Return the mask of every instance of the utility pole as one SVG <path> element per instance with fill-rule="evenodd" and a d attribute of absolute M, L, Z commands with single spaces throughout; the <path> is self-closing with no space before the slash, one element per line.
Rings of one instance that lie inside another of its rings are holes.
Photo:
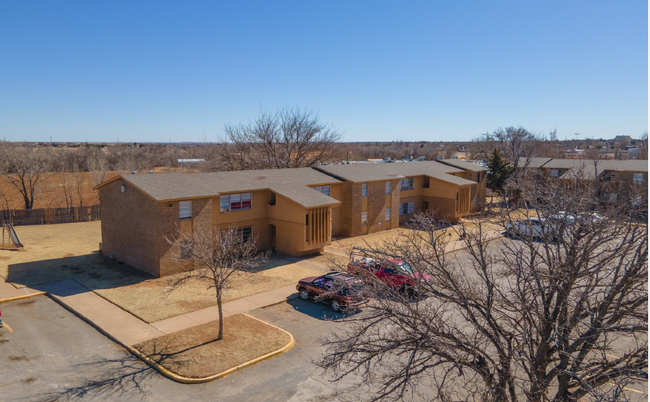
<path fill-rule="evenodd" d="M 573 134 L 577 137 L 576 138 L 574 152 L 574 156 L 577 155 L 578 143 L 578 138 L 580 134 L 581 133 L 577 133 Z"/>

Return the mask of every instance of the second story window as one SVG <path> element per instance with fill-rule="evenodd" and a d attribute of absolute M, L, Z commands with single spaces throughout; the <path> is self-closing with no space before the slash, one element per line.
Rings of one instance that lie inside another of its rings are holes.
<path fill-rule="evenodd" d="M 180 201 L 179 204 L 179 216 L 180 220 L 192 219 L 192 201 Z"/>
<path fill-rule="evenodd" d="M 368 193 L 368 185 L 367 183 L 363 183 L 362 186 L 362 197 L 367 197 Z"/>
<path fill-rule="evenodd" d="M 330 196 L 331 189 L 330 186 L 316 186 L 318 187 L 314 187 L 314 189 L 320 192 L 325 195 Z"/>
<path fill-rule="evenodd" d="M 400 189 L 403 190 L 410 190 L 414 189 L 414 179 L 412 176 L 411 178 L 407 178 L 403 179 L 400 180 Z"/>
<path fill-rule="evenodd" d="M 387 194 L 391 194 L 391 182 L 389 181 L 386 182 L 385 193 Z"/>
<path fill-rule="evenodd" d="M 220 211 L 223 212 L 237 211 L 242 210 L 251 209 L 252 205 L 252 193 L 242 193 L 240 194 L 236 194 L 224 195 L 220 196 Z"/>

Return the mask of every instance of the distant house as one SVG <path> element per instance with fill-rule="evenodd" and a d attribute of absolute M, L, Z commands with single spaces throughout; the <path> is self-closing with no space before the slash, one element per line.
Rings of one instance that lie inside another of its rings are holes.
<path fill-rule="evenodd" d="M 443 163 L 430 161 L 420 162 L 336 165 L 326 165 L 313 168 L 280 169 L 184 174 L 180 173 L 117 176 L 97 186 L 102 210 L 102 253 L 157 276 L 167 275 L 177 270 L 172 257 L 175 252 L 165 238 L 172 238 L 177 232 L 190 233 L 197 227 L 239 227 L 243 242 L 255 237 L 263 248 L 274 248 L 283 253 L 296 256 L 318 252 L 331 243 L 333 237 L 360 235 L 398 227 L 419 211 L 431 210 L 453 222 L 482 207 L 485 190 L 485 168 L 465 162 L 456 160 Z"/>

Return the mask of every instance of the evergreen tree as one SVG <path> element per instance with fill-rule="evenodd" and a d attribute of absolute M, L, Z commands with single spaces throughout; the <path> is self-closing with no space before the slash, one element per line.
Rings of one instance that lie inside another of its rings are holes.
<path fill-rule="evenodd" d="M 507 180 L 513 174 L 513 168 L 506 163 L 502 157 L 501 152 L 495 148 L 488 162 L 488 167 L 490 170 L 487 177 L 487 187 L 492 190 L 498 193 L 502 193 L 503 188 Z"/>

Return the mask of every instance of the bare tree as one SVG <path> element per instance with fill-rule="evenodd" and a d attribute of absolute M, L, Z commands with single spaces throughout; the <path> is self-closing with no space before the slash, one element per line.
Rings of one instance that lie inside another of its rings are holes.
<path fill-rule="evenodd" d="M 92 174 L 93 181 L 95 185 L 101 184 L 105 180 L 109 170 L 108 163 L 103 155 L 98 156 L 88 160 L 88 167 Z"/>
<path fill-rule="evenodd" d="M 510 163 L 515 169 L 515 175 L 529 164 L 531 159 L 535 154 L 540 138 L 522 127 L 508 127 L 504 129 L 500 128 L 491 133 L 487 133 L 474 140 L 470 146 L 472 157 L 479 159 L 488 160 L 495 148 L 500 151 L 507 163 Z"/>
<path fill-rule="evenodd" d="M 247 125 L 225 125 L 225 135 L 222 139 L 226 146 L 217 148 L 226 168 L 232 170 L 271 168 L 290 168 L 314 166 L 319 162 L 328 160 L 336 152 L 337 142 L 340 138 L 340 134 L 332 127 L 321 122 L 319 116 L 310 111 L 296 108 L 281 108 L 273 114 L 263 110 L 261 114 L 254 122 Z"/>
<path fill-rule="evenodd" d="M 218 310 L 218 340 L 223 339 L 223 323 L 222 298 L 224 291 L 228 288 L 235 277 L 251 270 L 265 261 L 268 256 L 268 252 L 258 252 L 258 242 L 254 239 L 244 239 L 242 231 L 235 226 L 221 231 L 216 225 L 215 227 L 195 227 L 191 234 L 182 233 L 179 229 L 178 235 L 173 239 L 167 239 L 178 250 L 175 259 L 178 264 L 179 273 L 170 280 L 170 291 L 174 291 L 189 281 L 197 280 L 205 282 L 207 289 L 214 289 Z"/>
<path fill-rule="evenodd" d="M 408 400 L 423 396 L 430 400 L 454 401 L 577 401 L 588 396 L 600 401 L 621 398 L 621 389 L 647 370 L 647 229 L 629 222 L 617 206 L 601 211 L 603 218 L 584 212 L 593 205 L 592 194 L 579 180 L 569 183 L 538 177 L 522 186 L 529 209 L 505 210 L 500 225 L 517 221 L 524 215 L 549 218 L 538 239 L 530 237 L 489 239 L 486 225 L 481 221 L 459 226 L 465 251 L 448 253 L 448 234 L 427 216 L 416 217 L 415 229 L 366 252 L 375 259 L 400 258 L 409 264 L 414 280 L 413 297 L 398 292 L 372 276 L 364 276 L 368 291 L 375 296 L 362 313 L 347 317 L 340 331 L 324 340 L 325 352 L 319 365 L 337 381 L 345 379 L 367 385 L 352 397 L 357 400 Z"/>
<path fill-rule="evenodd" d="M 50 171 L 51 162 L 51 157 L 47 150 L 22 147 L 15 147 L 4 144 L 0 148 L 0 174 L 13 186 L 18 190 L 23 198 L 25 209 L 32 209 L 40 182 L 44 175 Z"/>

